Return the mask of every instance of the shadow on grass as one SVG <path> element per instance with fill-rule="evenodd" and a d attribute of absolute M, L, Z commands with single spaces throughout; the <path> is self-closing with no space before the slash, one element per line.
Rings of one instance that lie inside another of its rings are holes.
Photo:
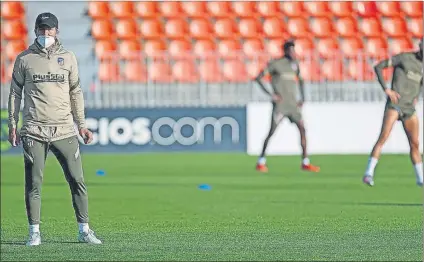
<path fill-rule="evenodd" d="M 21 241 L 3 241 L 3 239 L 0 243 L 2 245 L 12 245 L 21 246 L 25 245 L 25 242 Z"/>

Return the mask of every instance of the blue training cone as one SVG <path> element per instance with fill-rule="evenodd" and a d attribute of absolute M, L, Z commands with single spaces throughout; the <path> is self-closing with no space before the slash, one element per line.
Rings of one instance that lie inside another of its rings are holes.
<path fill-rule="evenodd" d="M 105 175 L 105 171 L 103 170 L 97 170 L 96 173 L 96 175 L 100 176 L 104 176 Z"/>
<path fill-rule="evenodd" d="M 206 191 L 211 190 L 211 186 L 207 184 L 202 184 L 197 187 L 201 190 L 208 190 Z"/>

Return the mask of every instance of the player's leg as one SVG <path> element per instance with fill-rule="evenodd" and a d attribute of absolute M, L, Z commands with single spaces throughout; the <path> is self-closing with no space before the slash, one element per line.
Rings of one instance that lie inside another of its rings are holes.
<path fill-rule="evenodd" d="M 96 238 L 93 231 L 89 228 L 88 221 L 89 223 L 88 208 L 88 198 L 86 186 L 84 181 L 82 164 L 78 140 L 76 136 L 52 142 L 51 146 L 51 150 L 58 160 L 63 170 L 71 191 L 73 205 L 76 217 L 79 227 L 79 241 L 95 244 L 101 244 L 101 241 Z"/>
<path fill-rule="evenodd" d="M 46 157 L 47 157 L 48 147 L 47 143 L 38 141 L 26 136 L 22 137 L 25 172 L 25 199 L 26 209 L 29 225 L 29 239 L 27 242 L 27 246 L 36 246 L 41 244 L 40 228 L 39 227 L 40 221 L 41 199 L 41 190 Z"/>
<path fill-rule="evenodd" d="M 423 166 L 422 157 L 419 150 L 419 120 L 417 114 L 413 114 L 406 119 L 402 121 L 405 132 L 408 138 L 409 143 L 410 147 L 410 157 L 415 171 L 416 177 L 416 181 L 417 185 L 422 186 L 423 184 Z"/>
<path fill-rule="evenodd" d="M 281 113 L 277 112 L 273 110 L 271 118 L 271 122 L 270 129 L 266 138 L 265 138 L 261 153 L 256 166 L 256 169 L 261 172 L 266 172 L 269 170 L 268 169 L 266 165 L 266 158 L 265 156 L 269 141 L 275 132 L 278 126 L 281 122 L 284 117 L 285 116 Z"/>
<path fill-rule="evenodd" d="M 399 118 L 399 112 L 396 110 L 391 108 L 387 108 L 385 112 L 381 129 L 379 137 L 372 150 L 368 163 L 363 180 L 363 182 L 371 186 L 375 185 L 374 184 L 373 178 L 374 176 L 374 171 L 380 157 L 382 148 L 389 137 L 390 134 L 394 125 Z"/>
<path fill-rule="evenodd" d="M 292 123 L 295 123 L 299 131 L 300 137 L 300 143 L 302 150 L 302 163 L 301 168 L 306 171 L 317 172 L 319 172 L 320 168 L 311 164 L 308 156 L 307 145 L 306 128 L 300 112 L 295 112 L 297 113 L 291 114 L 289 118 Z"/>

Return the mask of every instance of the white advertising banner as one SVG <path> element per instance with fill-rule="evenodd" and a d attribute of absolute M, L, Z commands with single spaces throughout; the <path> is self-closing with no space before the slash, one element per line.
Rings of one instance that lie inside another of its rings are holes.
<path fill-rule="evenodd" d="M 307 132 L 308 150 L 310 154 L 369 154 L 378 137 L 382 124 L 385 102 L 363 103 L 354 103 L 338 102 L 336 103 L 317 103 L 305 104 L 303 108 L 303 115 Z M 272 107 L 271 103 L 250 103 L 247 108 L 247 150 L 249 155 L 257 155 L 261 152 L 264 140 L 269 132 Z M 299 132 L 296 126 L 290 123 L 289 119 L 284 119 L 271 139 L 268 145 L 267 155 L 289 155 L 301 153 Z M 401 122 L 397 122 L 394 127 L 390 136 L 383 149 L 383 153 L 409 153 L 409 144 Z M 423 152 L 423 105 L 422 102 L 417 105 L 417 112 L 420 123 L 420 151 Z"/>

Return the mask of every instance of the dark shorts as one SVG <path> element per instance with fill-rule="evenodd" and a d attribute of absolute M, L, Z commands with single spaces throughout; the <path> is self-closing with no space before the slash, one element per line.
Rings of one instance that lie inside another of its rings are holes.
<path fill-rule="evenodd" d="M 410 118 L 414 115 L 415 115 L 416 111 L 414 107 L 410 107 L 406 108 L 400 107 L 396 105 L 389 103 L 387 103 L 386 106 L 385 111 L 389 110 L 390 109 L 396 110 L 399 114 L 398 122 L 399 121 L 404 121 L 409 119 Z"/>

